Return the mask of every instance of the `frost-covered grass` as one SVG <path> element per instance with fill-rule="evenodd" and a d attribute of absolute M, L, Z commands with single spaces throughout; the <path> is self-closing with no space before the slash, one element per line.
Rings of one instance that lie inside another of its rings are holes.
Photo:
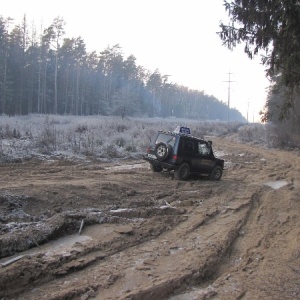
<path fill-rule="evenodd" d="M 192 120 L 149 118 L 129 118 L 94 116 L 83 116 L 35 115 L 30 115 L 26 116 L 0 116 L 0 161 L 10 161 L 35 157 L 43 157 L 56 156 L 86 158 L 105 160 L 116 158 L 141 158 L 146 149 L 158 130 L 168 130 L 173 131 L 178 125 L 191 127 L 193 136 L 203 137 L 207 135 L 225 135 L 231 132 L 237 132 L 239 125 L 235 123 L 231 124 L 216 122 L 201 122 Z"/>
<path fill-rule="evenodd" d="M 291 149 L 300 147 L 300 138 L 298 135 L 294 134 L 290 131 L 288 131 L 283 127 L 275 126 L 271 124 L 248 124 L 250 125 L 245 125 L 239 128 L 238 133 L 238 137 L 240 141 L 250 143 L 260 144 L 266 146 L 270 148 L 278 148 Z"/>

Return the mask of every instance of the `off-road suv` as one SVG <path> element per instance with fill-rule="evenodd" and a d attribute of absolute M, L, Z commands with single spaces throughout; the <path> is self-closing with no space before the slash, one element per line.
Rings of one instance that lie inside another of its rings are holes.
<path fill-rule="evenodd" d="M 160 172 L 164 170 L 174 170 L 174 178 L 181 180 L 186 180 L 192 173 L 208 175 L 211 180 L 219 180 L 221 179 L 224 167 L 224 160 L 215 157 L 212 148 L 212 142 L 195 137 L 190 134 L 189 128 L 185 127 L 178 127 L 174 132 L 164 131 L 159 131 L 156 136 L 154 143 L 147 148 L 147 152 L 144 157 L 150 164 L 152 171 L 156 172 Z"/>

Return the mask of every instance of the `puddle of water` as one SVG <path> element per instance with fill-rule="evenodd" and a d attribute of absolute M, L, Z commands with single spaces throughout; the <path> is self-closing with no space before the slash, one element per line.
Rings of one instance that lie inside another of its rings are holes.
<path fill-rule="evenodd" d="M 56 240 L 47 243 L 35 248 L 30 249 L 6 258 L 0 259 L 0 266 L 11 260 L 18 259 L 19 256 L 22 257 L 29 255 L 31 256 L 39 254 L 43 254 L 51 260 L 53 256 L 70 256 L 72 251 L 82 245 L 82 247 L 87 247 L 90 242 L 96 240 L 100 240 L 103 242 L 109 241 L 123 233 L 127 233 L 126 232 L 133 229 L 129 225 L 117 224 L 96 224 L 91 226 L 83 227 L 83 235 L 75 234 L 60 238 Z"/>
<path fill-rule="evenodd" d="M 44 252 L 46 249 L 45 255 L 47 255 L 60 254 L 70 250 L 76 243 L 80 243 L 91 240 L 91 237 L 84 235 L 73 235 L 65 237 L 59 239 L 55 241 L 50 242 L 42 246 L 38 249 L 34 250 L 38 252 Z"/>
<path fill-rule="evenodd" d="M 48 254 L 65 251 L 71 248 L 77 243 L 81 243 L 86 241 L 91 240 L 91 237 L 85 235 L 81 235 L 75 234 L 77 235 L 73 235 L 61 238 L 57 240 L 53 241 L 41 246 L 40 248 L 32 250 L 34 252 L 44 252 L 46 249 L 46 255 Z"/>
<path fill-rule="evenodd" d="M 29 255 L 35 255 L 41 253 L 42 253 L 46 256 L 60 255 L 65 256 L 63 255 L 68 256 L 69 254 L 72 250 L 73 246 L 77 243 L 84 243 L 84 242 L 92 240 L 92 238 L 86 235 L 81 235 L 76 234 L 68 236 L 67 236 L 40 246 L 40 247 L 30 249 L 22 252 L 22 256 Z M 10 257 L 7 257 L 0 260 L 1 263 L 4 263 L 18 256 L 20 254 L 17 254 Z"/>
<path fill-rule="evenodd" d="M 140 164 L 134 164 L 120 165 L 111 167 L 107 167 L 104 169 L 109 170 L 129 170 L 137 168 L 146 168 L 146 163 L 142 163 Z"/>
<path fill-rule="evenodd" d="M 200 191 L 198 190 L 192 190 L 190 191 L 181 191 L 184 193 L 192 193 L 190 194 L 194 193 L 198 193 Z"/>
<path fill-rule="evenodd" d="M 187 292 L 182 294 L 175 295 L 168 298 L 168 300 L 181 300 L 200 299 L 204 299 L 208 298 L 205 296 L 212 294 L 217 294 L 212 286 L 209 285 L 208 287 L 204 288 L 192 288 L 191 290 L 187 290 Z"/>
<path fill-rule="evenodd" d="M 285 181 L 276 181 L 272 182 L 268 182 L 264 184 L 276 190 L 281 188 L 282 187 L 287 185 L 289 183 Z"/>
<path fill-rule="evenodd" d="M 59 240 L 52 241 L 48 243 L 43 245 L 39 248 L 35 248 L 28 251 L 33 251 L 35 254 L 43 251 L 46 255 L 61 254 L 66 252 L 70 252 L 77 242 L 83 244 L 86 242 L 97 239 L 101 238 L 101 241 L 105 241 L 110 239 L 113 237 L 119 235 L 115 231 L 123 225 L 117 224 L 98 224 L 90 226 L 83 228 L 83 235 L 75 234 L 57 239 Z"/>
<path fill-rule="evenodd" d="M 109 240 L 113 234 L 114 237 L 118 234 L 114 232 L 116 228 L 120 227 L 120 225 L 110 224 L 111 225 L 101 224 L 102 225 L 97 224 L 97 225 L 90 226 L 83 228 L 84 234 L 75 234 L 60 238 L 56 240 L 51 241 L 38 247 L 33 248 L 21 252 L 22 256 L 29 255 L 34 255 L 42 253 L 46 256 L 50 257 L 57 255 L 68 256 L 72 250 L 74 250 L 78 243 L 84 245 L 85 243 L 101 237 L 101 240 Z M 12 256 L 1 259 L 0 263 L 4 263 L 20 255 L 20 253 Z"/>

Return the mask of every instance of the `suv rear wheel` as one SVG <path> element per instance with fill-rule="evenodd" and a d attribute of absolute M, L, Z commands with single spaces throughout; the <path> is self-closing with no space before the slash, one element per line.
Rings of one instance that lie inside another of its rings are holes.
<path fill-rule="evenodd" d="M 220 166 L 216 166 L 212 171 L 210 174 L 209 178 L 211 179 L 209 180 L 220 180 L 222 176 L 222 174 L 223 172 L 221 167 Z"/>
<path fill-rule="evenodd" d="M 185 180 L 189 177 L 190 173 L 190 167 L 187 163 L 183 163 L 183 165 L 182 163 L 178 169 L 174 171 L 174 177 L 179 180 Z"/>
<path fill-rule="evenodd" d="M 164 169 L 162 167 L 158 165 L 150 164 L 150 167 L 153 172 L 160 172 Z"/>
<path fill-rule="evenodd" d="M 161 142 L 157 144 L 155 150 L 155 154 L 159 161 L 160 159 L 161 161 L 167 159 L 169 155 L 171 152 L 172 146 L 169 145 Z"/>

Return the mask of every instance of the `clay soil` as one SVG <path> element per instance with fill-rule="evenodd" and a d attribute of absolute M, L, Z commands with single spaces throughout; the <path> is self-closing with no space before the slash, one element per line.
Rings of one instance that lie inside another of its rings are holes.
<path fill-rule="evenodd" d="M 299 150 L 289 151 L 267 149 L 263 147 L 236 143 L 228 139 L 213 138 L 214 148 L 221 151 L 226 164 L 222 180 L 217 182 L 210 181 L 206 178 L 192 176 L 186 181 L 176 181 L 170 172 L 152 173 L 147 162 L 140 160 L 107 163 L 63 160 L 32 161 L 0 165 L 0 299 L 204 299 L 300 299 L 300 161 Z"/>

